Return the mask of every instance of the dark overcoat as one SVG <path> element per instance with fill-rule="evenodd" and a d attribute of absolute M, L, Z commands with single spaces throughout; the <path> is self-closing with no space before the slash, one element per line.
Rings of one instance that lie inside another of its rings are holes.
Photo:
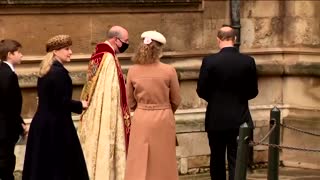
<path fill-rule="evenodd" d="M 0 106 L 0 141 L 5 139 L 15 143 L 18 140 L 19 136 L 23 131 L 21 124 L 23 120 L 21 116 L 22 102 L 22 97 L 20 88 L 18 82 L 18 78 L 16 74 L 10 68 L 6 63 L 0 61 L 0 97 L 1 101 Z"/>
<path fill-rule="evenodd" d="M 19 138 L 19 135 L 23 133 L 22 123 L 24 122 L 21 116 L 22 102 L 22 96 L 18 81 L 18 78 L 14 71 L 9 67 L 9 65 L 1 61 L 0 62 L 0 168 L 10 169 L 10 171 L 13 171 L 15 164 L 14 147 Z"/>
<path fill-rule="evenodd" d="M 253 126 L 252 120 L 247 101 L 257 96 L 258 92 L 258 88 L 256 68 L 255 60 L 251 57 L 240 53 L 235 47 L 225 47 L 217 53 L 204 58 L 202 64 L 197 86 L 197 92 L 200 97 L 208 102 L 205 120 L 205 127 L 206 131 L 219 130 L 223 130 L 239 128 L 242 123 L 247 122 L 249 126 Z"/>
<path fill-rule="evenodd" d="M 44 76 L 38 79 L 37 87 L 39 100 L 37 111 L 33 119 L 30 127 L 26 150 L 23 174 L 23 180 L 88 180 L 88 174 L 83 154 L 76 130 L 71 117 L 71 112 L 80 113 L 82 112 L 82 102 L 72 100 L 72 81 L 67 71 L 62 64 L 55 60 L 48 73 Z"/>

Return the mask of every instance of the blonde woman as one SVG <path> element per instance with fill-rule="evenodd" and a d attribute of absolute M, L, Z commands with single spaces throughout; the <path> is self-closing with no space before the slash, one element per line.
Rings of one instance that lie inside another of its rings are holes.
<path fill-rule="evenodd" d="M 31 123 L 27 145 L 22 180 L 89 180 L 86 165 L 80 143 L 71 116 L 71 112 L 81 113 L 83 109 L 87 107 L 87 101 L 78 101 L 72 100 L 72 82 L 67 70 L 63 64 L 69 62 L 72 52 L 70 48 L 72 44 L 70 36 L 66 35 L 57 35 L 48 40 L 46 47 L 47 54 L 41 64 L 37 86 L 39 101 L 37 111 Z"/>
<path fill-rule="evenodd" d="M 146 31 L 141 35 L 142 41 L 135 55 L 132 60 L 135 64 L 129 70 L 127 78 L 127 89 L 128 103 L 134 114 L 131 127 L 131 131 L 127 161 L 125 180 L 178 180 L 178 174 L 176 161 L 175 136 L 176 135 L 174 113 L 181 101 L 179 85 L 177 75 L 175 69 L 169 65 L 160 62 L 160 58 L 163 46 L 166 42 L 165 37 L 160 33 L 156 31 Z"/>

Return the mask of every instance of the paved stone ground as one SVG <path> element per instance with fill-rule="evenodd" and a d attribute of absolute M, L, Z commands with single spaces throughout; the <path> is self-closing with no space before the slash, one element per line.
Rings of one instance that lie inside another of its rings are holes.
<path fill-rule="evenodd" d="M 280 168 L 280 173 L 279 180 L 320 180 L 320 170 L 301 169 L 297 168 Z M 248 172 L 247 176 L 247 180 L 266 180 L 267 178 L 267 169 L 257 169 L 252 172 Z M 190 175 L 184 176 L 180 176 L 180 180 L 211 180 L 209 174 L 205 173 L 205 174 Z M 16 176 L 15 180 L 21 180 L 21 172 L 15 172 L 15 176 Z"/>
<path fill-rule="evenodd" d="M 320 170 L 301 169 L 295 168 L 280 168 L 279 179 L 280 180 L 320 180 Z M 267 169 L 257 169 L 247 174 L 247 180 L 266 180 L 267 178 Z M 181 175 L 180 180 L 211 180 L 209 174 L 203 174 L 199 175 L 194 175 L 182 176 Z"/>

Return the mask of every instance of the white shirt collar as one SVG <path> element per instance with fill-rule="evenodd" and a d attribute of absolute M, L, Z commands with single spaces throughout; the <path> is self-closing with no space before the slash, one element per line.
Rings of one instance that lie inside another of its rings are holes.
<path fill-rule="evenodd" d="M 14 66 L 10 63 L 6 61 L 3 61 L 1 62 L 5 63 L 10 67 L 13 72 L 15 72 Z"/>

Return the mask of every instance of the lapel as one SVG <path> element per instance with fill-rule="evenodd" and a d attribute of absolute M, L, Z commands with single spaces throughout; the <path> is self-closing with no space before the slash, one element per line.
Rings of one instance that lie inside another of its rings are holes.
<path fill-rule="evenodd" d="M 18 78 L 16 73 L 13 71 L 12 70 L 9 65 L 1 61 L 0 64 L 1 69 L 4 73 L 8 74 L 8 75 L 12 73 L 14 78 L 15 78 L 18 83 Z"/>
<path fill-rule="evenodd" d="M 9 72 L 13 72 L 11 69 L 8 64 L 7 64 L 2 61 L 0 63 L 1 69 L 3 69 L 5 71 Z"/>
<path fill-rule="evenodd" d="M 18 98 L 15 100 L 18 100 L 18 103 L 21 104 L 22 100 L 22 96 L 21 91 L 19 85 L 18 78 L 17 74 L 13 71 L 12 70 L 10 67 L 10 66 L 3 62 L 0 62 L 0 68 L 2 72 L 3 70 L 3 73 L 7 74 L 13 78 L 10 78 L 10 81 L 14 82 L 15 85 L 9 87 L 11 88 L 8 90 L 15 94 L 15 98 Z"/>

